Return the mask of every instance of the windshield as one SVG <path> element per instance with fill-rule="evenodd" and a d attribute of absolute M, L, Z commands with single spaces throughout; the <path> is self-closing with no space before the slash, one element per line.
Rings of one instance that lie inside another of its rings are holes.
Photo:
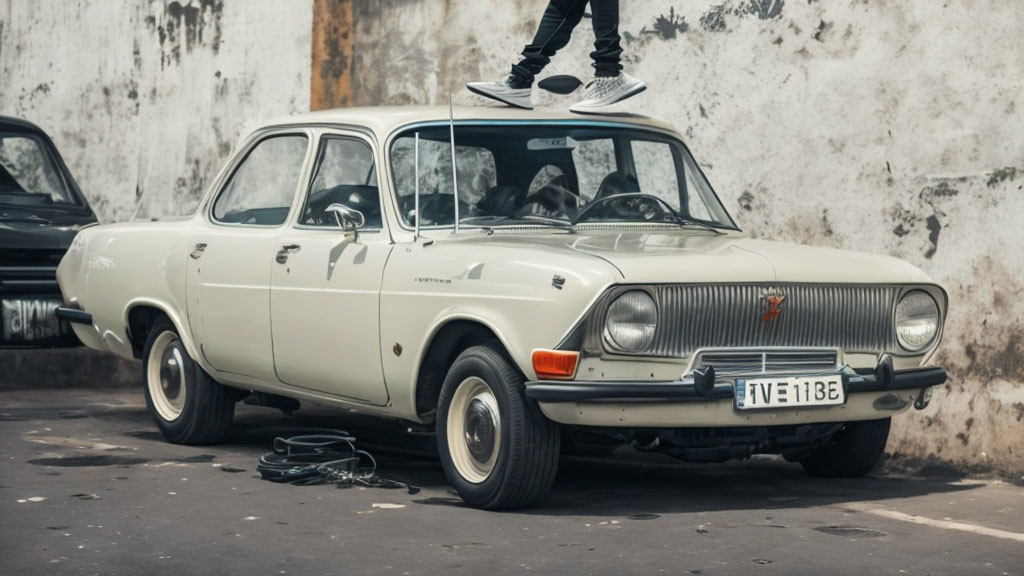
<path fill-rule="evenodd" d="M 472 226 L 510 225 L 520 223 L 566 225 L 584 220 L 589 223 L 657 223 L 693 220 L 718 227 L 736 227 L 684 145 L 670 137 L 633 128 L 578 125 L 518 125 L 456 126 L 456 156 L 460 223 Z M 406 225 L 413 226 L 417 218 L 414 196 L 416 187 L 416 133 L 419 139 L 420 227 L 450 226 L 455 223 L 449 126 L 432 126 L 406 132 L 394 140 L 390 154 L 398 208 Z"/>
<path fill-rule="evenodd" d="M 0 132 L 0 204 L 29 205 L 77 205 L 75 198 L 58 170 L 46 145 L 38 136 L 32 134 Z"/>

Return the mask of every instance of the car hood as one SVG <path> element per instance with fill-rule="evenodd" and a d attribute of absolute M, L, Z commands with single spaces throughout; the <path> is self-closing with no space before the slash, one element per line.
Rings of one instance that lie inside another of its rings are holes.
<path fill-rule="evenodd" d="M 931 283 L 930 278 L 913 266 L 896 258 L 872 254 L 754 239 L 738 234 L 717 235 L 705 231 L 677 230 L 653 231 L 582 231 L 572 234 L 525 234 L 513 240 L 507 234 L 506 239 L 516 243 L 541 243 L 550 249 L 566 250 L 599 258 L 615 267 L 626 283 L 774 282 L 787 283 Z"/>
<path fill-rule="evenodd" d="M 28 249 L 39 250 L 66 251 L 74 239 L 77 233 L 86 223 L 69 223 L 55 224 L 46 222 L 24 221 L 0 221 L 0 249 Z"/>

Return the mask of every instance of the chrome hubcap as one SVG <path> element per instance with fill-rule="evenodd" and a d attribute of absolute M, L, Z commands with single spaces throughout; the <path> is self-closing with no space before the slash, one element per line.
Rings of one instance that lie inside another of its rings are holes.
<path fill-rule="evenodd" d="M 148 360 L 147 383 L 154 407 L 163 420 L 172 421 L 180 416 L 185 404 L 187 390 L 185 381 L 184 360 L 186 353 L 180 340 L 175 333 L 167 331 L 160 334 L 152 346 Z"/>
<path fill-rule="evenodd" d="M 449 451 L 456 468 L 464 479 L 472 483 L 482 483 L 488 478 L 494 467 L 499 451 L 501 440 L 501 423 L 497 400 L 492 391 L 484 381 L 477 377 L 470 377 L 463 381 L 456 390 L 451 403 L 446 426 Z"/>
<path fill-rule="evenodd" d="M 471 455 L 477 462 L 486 463 L 494 450 L 494 442 L 497 425 L 494 414 L 484 401 L 479 398 L 474 398 L 469 405 L 466 416 L 466 431 L 465 436 L 468 449 Z"/>

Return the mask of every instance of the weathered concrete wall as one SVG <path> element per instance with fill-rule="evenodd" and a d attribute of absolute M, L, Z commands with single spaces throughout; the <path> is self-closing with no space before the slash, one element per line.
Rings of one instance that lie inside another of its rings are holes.
<path fill-rule="evenodd" d="M 950 290 L 952 309 L 938 361 L 949 368 L 953 379 L 927 411 L 898 420 L 890 448 L 902 455 L 1024 471 L 1024 253 L 1019 218 L 1024 212 L 1024 89 L 1023 4 L 1017 0 L 910 1 L 724 0 L 720 3 L 623 0 L 623 31 L 629 71 L 649 81 L 653 89 L 623 108 L 670 119 L 686 136 L 723 198 L 753 235 L 897 255 L 922 267 Z M 450 92 L 461 103 L 478 101 L 461 88 L 465 80 L 499 78 L 533 32 L 545 1 L 483 2 L 468 0 L 295 0 L 283 3 L 266 0 L 0 0 L 0 112 L 28 117 L 50 131 L 104 221 L 188 212 L 242 134 L 263 118 L 334 105 L 444 102 Z M 555 61 L 550 73 L 588 74 L 591 33 L 586 21 L 571 44 Z"/>
<path fill-rule="evenodd" d="M 629 72 L 649 81 L 652 89 L 623 108 L 667 118 L 683 132 L 725 201 L 748 231 L 757 236 L 897 255 L 921 267 L 950 290 L 951 310 L 944 343 L 935 360 L 950 369 L 952 379 L 927 411 L 898 419 L 889 449 L 908 456 L 1024 472 L 1024 250 L 1020 219 L 1024 214 L 1024 49 L 1020 40 L 1024 19 L 1024 4 L 1017 0 L 911 1 L 727 0 L 721 3 L 623 0 L 622 26 Z M 470 0 L 397 0 L 389 2 L 358 2 L 355 7 L 356 37 L 353 85 L 357 104 L 444 102 L 450 90 L 458 103 L 477 101 L 460 87 L 467 80 L 500 78 L 532 32 L 545 3 L 541 0 L 495 3 Z M 585 21 L 571 44 L 555 61 L 549 72 L 589 75 L 590 25 Z"/>
<path fill-rule="evenodd" d="M 25 117 L 39 124 L 51 134 L 102 221 L 128 220 L 137 211 L 140 218 L 188 213 L 244 133 L 264 119 L 308 110 L 310 94 L 312 3 L 307 1 L 280 2 L 272 0 L 0 0 L 0 113 Z"/>

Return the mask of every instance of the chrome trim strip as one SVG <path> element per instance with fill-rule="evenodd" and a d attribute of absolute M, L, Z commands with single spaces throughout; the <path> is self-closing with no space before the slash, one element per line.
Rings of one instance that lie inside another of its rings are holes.
<path fill-rule="evenodd" d="M 716 375 L 725 376 L 740 374 L 754 375 L 761 374 L 796 374 L 834 371 L 840 368 L 841 351 L 836 348 L 809 348 L 803 349 L 783 347 L 771 348 L 712 348 L 699 350 L 694 353 L 686 373 L 709 365 L 715 367 Z M 759 371 L 750 369 L 751 361 L 759 365 Z"/>

